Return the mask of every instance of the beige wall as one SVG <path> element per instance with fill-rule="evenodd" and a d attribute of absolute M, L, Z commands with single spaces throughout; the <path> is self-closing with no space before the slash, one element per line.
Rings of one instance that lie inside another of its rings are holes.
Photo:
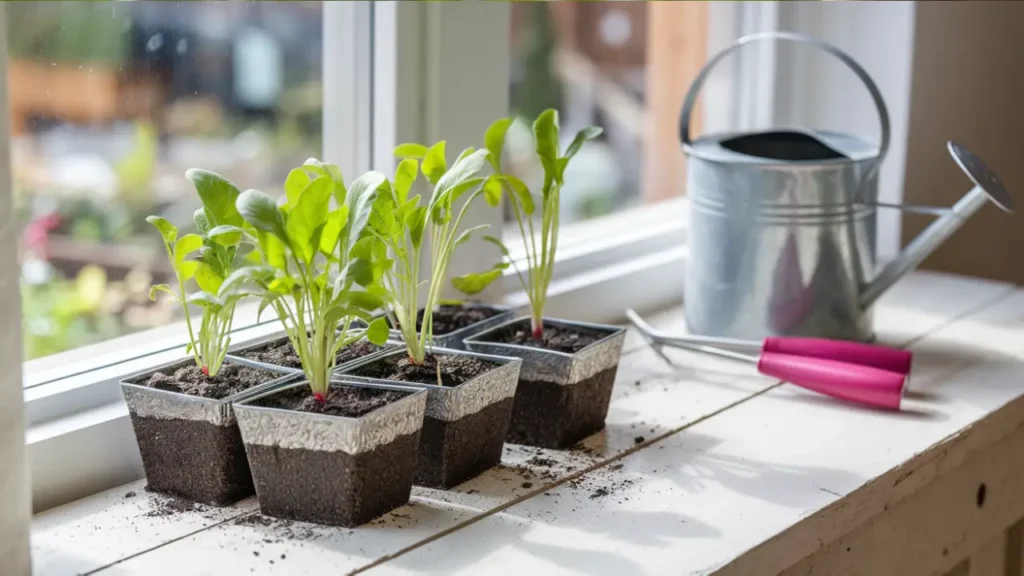
<path fill-rule="evenodd" d="M 944 149 L 945 140 L 956 140 L 978 154 L 999 175 L 1018 204 L 1019 212 L 1024 212 L 1024 26 L 1024 2 L 922 2 L 917 4 L 905 190 L 905 202 L 944 205 L 952 204 L 971 187 Z M 1010 216 L 988 205 L 941 247 L 921 267 L 1024 283 L 1024 216 Z M 904 244 L 931 221 L 927 217 L 905 216 L 902 236 Z"/>

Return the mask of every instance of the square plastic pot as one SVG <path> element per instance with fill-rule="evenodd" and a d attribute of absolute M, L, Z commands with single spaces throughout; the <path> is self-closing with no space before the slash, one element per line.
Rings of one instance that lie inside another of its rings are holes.
<path fill-rule="evenodd" d="M 298 373 L 273 366 L 270 370 L 280 373 L 281 377 L 220 400 L 152 388 L 136 382 L 146 382 L 154 372 L 170 371 L 195 362 L 191 358 L 170 363 L 124 379 L 121 385 L 138 445 L 149 489 L 212 505 L 223 506 L 253 495 L 254 486 L 232 405 L 236 401 L 279 387 L 296 378 Z"/>
<path fill-rule="evenodd" d="M 523 359 L 506 441 L 510 443 L 557 449 L 564 449 L 603 429 L 626 332 L 626 328 L 556 319 L 544 319 L 545 326 L 582 329 L 602 333 L 603 337 L 573 354 L 528 346 L 495 342 L 496 336 L 524 322 L 529 326 L 529 317 L 522 317 L 481 332 L 464 340 L 469 350 L 492 355 L 517 357 Z"/>
<path fill-rule="evenodd" d="M 383 388 L 409 393 L 403 397 L 357 418 L 319 414 L 251 405 L 255 400 L 298 386 L 308 386 L 306 380 L 249 399 L 235 406 L 242 438 L 250 464 L 262 514 L 285 519 L 348 527 L 358 526 L 407 503 L 410 496 L 427 393 L 422 389 L 404 386 L 332 381 L 332 386 Z"/>
<path fill-rule="evenodd" d="M 418 464 L 415 477 L 415 485 L 446 489 L 462 483 L 499 464 L 501 460 L 505 437 L 510 419 L 521 363 L 521 359 L 433 347 L 429 352 L 434 355 L 451 356 L 468 356 L 496 363 L 496 367 L 453 387 L 402 381 L 402 385 L 414 386 L 428 392 L 424 423 L 420 441 Z M 391 381 L 357 375 L 361 369 L 391 357 L 406 355 L 405 348 L 352 364 L 342 370 L 344 378 L 356 381 L 384 383 Z"/>

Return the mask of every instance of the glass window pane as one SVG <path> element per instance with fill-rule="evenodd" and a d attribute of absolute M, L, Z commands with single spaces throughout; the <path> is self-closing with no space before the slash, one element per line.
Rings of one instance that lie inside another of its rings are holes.
<path fill-rule="evenodd" d="M 149 285 L 173 279 L 159 235 L 145 221 L 146 215 L 159 214 L 187 232 L 200 202 L 184 174 L 189 167 L 201 167 L 229 177 L 240 189 L 255 188 L 277 194 L 289 168 L 321 153 L 322 6 L 320 2 L 19 2 L 8 4 L 9 82 L 15 201 L 24 230 L 21 250 L 25 346 L 26 358 L 39 357 L 173 321 L 181 310 L 166 301 L 149 302 Z"/>
<path fill-rule="evenodd" d="M 533 155 L 530 121 L 546 108 L 559 109 L 564 150 L 577 130 L 592 123 L 605 129 L 601 138 L 585 147 L 568 167 L 561 199 L 561 224 L 583 221 L 683 194 L 683 160 L 677 136 L 678 117 L 682 96 L 694 71 L 686 66 L 705 60 L 706 8 L 689 6 L 697 3 L 599 2 L 512 3 L 510 103 L 513 115 L 519 119 L 508 136 L 510 169 L 529 183 L 539 183 L 540 167 Z M 505 220 L 513 220 L 509 209 Z"/>

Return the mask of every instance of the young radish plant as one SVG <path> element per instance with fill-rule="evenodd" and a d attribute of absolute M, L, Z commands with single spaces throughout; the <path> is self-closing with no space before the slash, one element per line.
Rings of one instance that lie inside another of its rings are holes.
<path fill-rule="evenodd" d="M 378 188 L 388 181 L 380 172 L 370 172 L 353 181 L 347 190 L 338 166 L 310 159 L 301 167 L 291 171 L 285 183 L 285 195 L 279 203 L 259 191 L 247 190 L 237 198 L 237 207 L 243 218 L 255 231 L 249 236 L 258 247 L 261 263 L 238 271 L 223 283 L 221 294 L 256 292 L 261 298 L 260 312 L 269 305 L 277 313 L 299 358 L 313 395 L 321 404 L 325 403 L 337 354 L 344 347 L 366 337 L 375 344 L 384 344 L 388 336 L 388 327 L 384 318 L 373 319 L 373 314 L 383 303 L 383 290 L 379 284 L 387 259 L 371 258 L 370 254 L 382 252 L 375 237 L 367 233 L 366 225 L 373 210 Z M 356 329 L 351 326 L 358 318 L 370 322 L 367 329 Z M 227 227 L 214 232 L 226 234 L 237 234 L 239 229 Z"/>
<path fill-rule="evenodd" d="M 152 216 L 146 218 L 161 234 L 177 280 L 177 290 L 166 284 L 152 286 L 149 298 L 155 299 L 157 292 L 164 291 L 182 305 L 189 337 L 186 353 L 191 353 L 204 374 L 209 377 L 217 376 L 230 343 L 230 334 L 236 303 L 245 295 L 240 293 L 222 296 L 217 295 L 226 278 L 241 267 L 243 259 L 239 251 L 244 222 L 235 205 L 239 192 L 236 186 L 218 174 L 204 170 L 190 169 L 185 175 L 193 184 L 203 204 L 193 215 L 198 233 L 178 237 L 178 228 L 162 217 Z M 198 305 L 203 309 L 197 336 L 189 305 Z M 215 227 L 237 228 L 238 233 L 215 235 L 210 234 Z M 201 290 L 190 295 L 186 293 L 186 284 L 193 278 Z M 191 255 L 198 252 L 198 258 L 186 259 Z"/>
<path fill-rule="evenodd" d="M 505 258 L 510 261 L 529 300 L 532 338 L 542 340 L 544 331 L 543 319 L 548 289 L 552 279 L 559 232 L 560 193 L 563 185 L 566 166 L 587 141 L 597 138 L 602 132 L 602 128 L 590 126 L 579 131 L 563 153 L 559 143 L 560 130 L 557 111 L 549 109 L 540 114 L 533 124 L 536 155 L 543 169 L 543 182 L 541 190 L 539 237 L 535 228 L 535 201 L 527 185 L 518 178 L 502 170 L 502 156 L 506 134 L 513 121 L 509 118 L 501 119 L 492 124 L 485 134 L 486 157 L 494 172 L 484 183 L 487 200 L 493 204 L 495 198 L 507 195 L 523 241 L 527 267 L 525 273 L 511 260 L 507 247 L 497 238 L 484 236 L 485 240 L 497 245 Z M 488 271 L 456 277 L 452 281 L 454 288 L 466 294 L 477 294 L 500 276 L 510 262 L 501 261 Z"/>
<path fill-rule="evenodd" d="M 478 226 L 459 232 L 460 225 L 472 202 L 485 192 L 483 185 L 485 179 L 477 175 L 487 162 L 488 150 L 466 149 L 449 169 L 445 156 L 445 140 L 428 147 L 418 144 L 404 144 L 396 148 L 395 155 L 402 159 L 397 168 L 393 185 L 383 188 L 370 221 L 370 228 L 385 250 L 374 259 L 393 258 L 393 265 L 381 266 L 387 302 L 386 309 L 391 321 L 402 333 L 410 361 L 418 365 L 423 365 L 433 334 L 433 311 L 441 302 L 442 291 L 451 258 L 456 248 L 468 240 L 473 232 L 487 226 Z M 420 171 L 434 188 L 427 205 L 422 205 L 420 195 L 408 196 Z M 421 253 L 428 245 L 430 252 L 429 268 L 424 281 L 420 281 Z M 427 295 L 422 307 L 424 311 L 421 327 L 417 328 L 420 286 L 427 284 Z M 464 196 L 465 200 L 460 207 L 455 203 Z"/>

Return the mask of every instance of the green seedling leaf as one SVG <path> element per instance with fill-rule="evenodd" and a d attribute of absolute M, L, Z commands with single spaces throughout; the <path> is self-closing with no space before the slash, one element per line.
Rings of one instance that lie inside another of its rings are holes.
<path fill-rule="evenodd" d="M 464 243 L 469 240 L 473 232 L 486 229 L 490 227 L 487 223 L 482 225 L 474 226 L 462 232 L 456 239 L 452 247 L 456 247 Z"/>
<path fill-rule="evenodd" d="M 285 231 L 284 216 L 270 197 L 256 190 L 247 190 L 238 197 L 236 204 L 239 212 L 245 220 L 256 229 L 273 234 L 282 240 L 287 240 L 287 235 Z"/>
<path fill-rule="evenodd" d="M 221 225 L 207 231 L 205 235 L 211 240 L 222 246 L 232 246 L 237 245 L 243 236 L 244 230 L 239 227 L 231 225 Z"/>
<path fill-rule="evenodd" d="M 174 267 L 183 278 L 183 280 L 190 279 L 194 273 L 196 264 L 193 260 L 191 265 L 184 260 L 190 254 L 198 250 L 203 246 L 203 242 L 200 236 L 193 234 L 189 234 L 178 239 L 174 246 Z"/>
<path fill-rule="evenodd" d="M 260 265 L 258 266 L 249 266 L 237 269 L 224 279 L 216 292 L 219 296 L 225 298 L 231 295 L 250 292 L 250 287 L 255 287 L 267 285 L 275 278 L 276 273 L 275 269 L 269 266 Z"/>
<path fill-rule="evenodd" d="M 191 294 L 187 299 L 187 303 L 197 305 L 204 307 L 222 307 L 223 302 L 213 295 L 203 291 L 202 291 Z"/>
<path fill-rule="evenodd" d="M 560 157 L 558 139 L 559 135 L 558 114 L 554 109 L 548 109 L 541 113 L 535 121 L 533 126 L 536 148 L 536 153 L 544 168 L 546 175 L 553 175 L 555 171 L 555 162 Z"/>
<path fill-rule="evenodd" d="M 379 346 L 385 344 L 390 334 L 389 326 L 385 318 L 379 317 L 370 322 L 366 332 L 366 337 L 370 342 Z"/>
<path fill-rule="evenodd" d="M 413 143 L 406 143 L 396 147 L 394 151 L 394 155 L 399 158 L 407 158 L 422 159 L 428 154 L 428 148 L 424 145 Z"/>
<path fill-rule="evenodd" d="M 280 276 L 273 279 L 268 285 L 268 289 L 272 292 L 284 295 L 292 292 L 296 288 L 297 284 L 295 280 L 288 276 Z"/>
<path fill-rule="evenodd" d="M 292 250 L 298 258 L 304 262 L 309 263 L 320 247 L 320 240 L 327 217 L 329 204 L 333 188 L 333 182 L 329 177 L 321 176 L 310 182 L 300 194 L 295 205 L 288 216 L 285 228 Z"/>
<path fill-rule="evenodd" d="M 589 126 L 579 131 L 576 135 L 573 140 L 567 148 L 564 156 L 567 160 L 573 158 L 582 147 L 585 142 L 593 140 L 599 137 L 603 132 L 602 128 L 594 126 Z"/>
<path fill-rule="evenodd" d="M 394 192 L 397 205 L 401 205 L 405 204 L 410 190 L 418 175 L 418 163 L 416 159 L 406 158 L 400 162 L 396 170 L 394 182 Z"/>
<path fill-rule="evenodd" d="M 496 172 L 500 172 L 500 164 L 502 157 L 506 134 L 513 121 L 511 118 L 503 118 L 494 122 L 487 130 L 484 137 L 485 147 L 490 154 L 489 161 Z"/>
<path fill-rule="evenodd" d="M 348 212 L 349 208 L 346 204 L 328 214 L 327 220 L 324 226 L 320 241 L 320 251 L 327 256 L 334 256 L 337 250 L 340 236 L 348 221 Z"/>
<path fill-rule="evenodd" d="M 484 196 L 487 203 L 493 207 L 497 207 L 500 203 L 503 191 L 503 186 L 500 180 L 492 176 L 487 179 L 484 184 Z"/>
<path fill-rule="evenodd" d="M 289 209 L 297 204 L 300 195 L 306 188 L 312 180 L 307 170 L 300 168 L 295 168 L 290 171 L 285 182 L 285 204 Z"/>
<path fill-rule="evenodd" d="M 186 171 L 186 176 L 193 184 L 202 202 L 209 222 L 211 226 L 226 225 L 242 226 L 242 218 L 236 206 L 236 201 L 240 193 L 238 187 L 222 176 L 210 171 L 192 168 Z"/>
<path fill-rule="evenodd" d="M 165 242 L 170 246 L 174 244 L 177 238 L 178 231 L 176 227 L 164 218 L 157 216 L 149 216 L 145 219 L 158 230 Z"/>
<path fill-rule="evenodd" d="M 482 169 L 488 154 L 487 150 L 477 150 L 455 163 L 450 170 L 446 172 L 436 185 L 434 194 L 431 199 L 431 207 L 438 202 L 444 200 L 446 196 L 450 191 L 466 181 L 472 178 Z"/>
<path fill-rule="evenodd" d="M 196 269 L 195 276 L 196 281 L 200 289 L 211 294 L 217 294 L 225 279 L 211 266 L 204 262 L 199 262 Z"/>
<path fill-rule="evenodd" d="M 510 258 L 510 254 L 508 249 L 504 243 L 499 239 L 495 237 L 487 235 L 482 236 L 483 240 L 488 242 L 497 246 L 504 257 Z"/>
<path fill-rule="evenodd" d="M 149 300 L 155 301 L 158 292 L 163 292 L 169 294 L 173 301 L 178 301 L 179 299 L 178 295 L 174 292 L 170 286 L 166 284 L 162 284 L 158 285 L 155 285 L 150 288 L 149 295 Z"/>
<path fill-rule="evenodd" d="M 496 177 L 496 178 L 506 183 L 510 186 L 525 214 L 532 215 L 535 210 L 535 204 L 531 194 L 527 185 L 518 178 L 511 175 L 504 174 Z"/>
<path fill-rule="evenodd" d="M 446 142 L 442 140 L 433 145 L 427 152 L 422 161 L 421 170 L 430 183 L 437 185 L 441 178 L 445 175 L 447 168 L 445 153 Z"/>
<path fill-rule="evenodd" d="M 197 230 L 200 234 L 205 236 L 211 228 L 211 225 L 204 208 L 199 208 L 194 212 L 193 217 Z"/>
<path fill-rule="evenodd" d="M 496 280 L 501 277 L 504 269 L 508 267 L 507 263 L 502 262 L 498 264 L 491 270 L 481 273 L 472 273 L 453 278 L 451 282 L 455 289 L 467 295 L 473 295 L 482 292 L 485 288 Z"/>
<path fill-rule="evenodd" d="M 376 171 L 370 171 L 356 179 L 350 187 L 347 200 L 349 225 L 342 233 L 341 241 L 343 249 L 347 255 L 358 240 L 370 218 L 374 205 L 377 190 L 388 179 L 384 174 Z"/>
<path fill-rule="evenodd" d="M 405 223 L 408 228 L 411 242 L 414 248 L 418 250 L 421 244 L 427 222 L 426 217 L 427 208 L 422 206 L 418 206 L 411 211 Z"/>
<path fill-rule="evenodd" d="M 372 285 L 379 277 L 378 270 L 371 261 L 359 259 L 352 262 L 348 273 L 350 278 L 357 284 L 364 287 Z"/>
<path fill-rule="evenodd" d="M 273 234 L 261 231 L 257 231 L 257 236 L 264 263 L 284 272 L 287 272 L 287 260 L 286 249 L 283 241 Z"/>
<path fill-rule="evenodd" d="M 282 296 L 276 293 L 268 293 L 263 296 L 258 307 L 257 314 L 257 320 L 258 322 L 262 314 L 266 307 L 272 304 Z"/>
<path fill-rule="evenodd" d="M 473 153 L 476 150 L 475 147 L 470 147 L 466 148 L 458 157 L 456 161 L 457 162 L 464 159 L 466 157 Z"/>

